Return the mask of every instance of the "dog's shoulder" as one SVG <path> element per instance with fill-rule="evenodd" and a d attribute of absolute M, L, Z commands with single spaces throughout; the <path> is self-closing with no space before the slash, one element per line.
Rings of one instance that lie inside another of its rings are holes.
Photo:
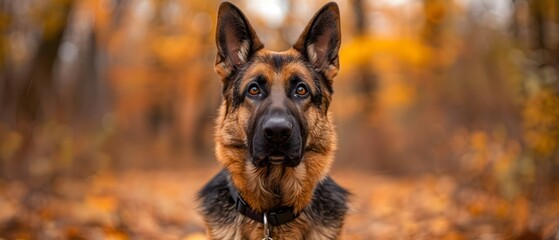
<path fill-rule="evenodd" d="M 203 188 L 199 191 L 198 196 L 200 199 L 204 200 L 212 198 L 217 198 L 221 197 L 218 195 L 228 194 L 228 190 L 227 173 L 226 171 L 222 169 L 219 173 L 214 176 Z"/>
<path fill-rule="evenodd" d="M 210 217 L 210 219 L 220 219 L 224 221 L 231 221 L 235 218 L 232 216 L 226 217 L 226 215 L 236 215 L 232 201 L 230 199 L 230 195 L 228 187 L 227 172 L 224 170 L 222 170 L 209 181 L 198 193 L 198 197 L 200 201 L 200 209 L 204 216 Z M 219 223 L 213 223 L 216 224 L 221 224 Z M 226 222 L 222 222 L 222 224 Z"/>
<path fill-rule="evenodd" d="M 343 224 L 344 218 L 349 209 L 348 204 L 348 200 L 349 192 L 337 184 L 333 179 L 328 176 L 316 187 L 311 205 L 306 210 L 306 214 L 310 217 L 313 222 L 318 223 L 325 226 L 339 228 Z"/>

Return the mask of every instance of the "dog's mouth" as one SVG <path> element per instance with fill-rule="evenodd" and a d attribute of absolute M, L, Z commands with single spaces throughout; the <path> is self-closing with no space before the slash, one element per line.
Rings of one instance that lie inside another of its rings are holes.
<path fill-rule="evenodd" d="M 294 154 L 284 153 L 278 150 L 274 150 L 267 154 L 256 154 L 251 156 L 253 164 L 258 167 L 275 166 L 294 167 L 298 166 L 301 161 L 302 157 L 298 154 Z"/>
<path fill-rule="evenodd" d="M 268 157 L 268 159 L 269 163 L 273 165 L 281 165 L 285 163 L 285 161 L 286 157 L 282 155 L 272 155 Z"/>

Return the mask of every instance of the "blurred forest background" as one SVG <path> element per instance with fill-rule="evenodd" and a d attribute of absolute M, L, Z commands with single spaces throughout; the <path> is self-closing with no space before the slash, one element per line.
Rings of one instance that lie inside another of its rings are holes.
<path fill-rule="evenodd" d="M 335 81 L 335 93 L 332 109 L 340 139 L 333 177 L 353 193 L 352 203 L 355 210 L 348 219 L 343 235 L 347 239 L 559 239 L 559 0 L 352 0 L 339 2 L 342 18 L 341 72 Z M 220 101 L 220 82 L 213 70 L 215 54 L 214 32 L 218 0 L 0 0 L 0 222 L 0 239 L 204 239 L 201 218 L 196 213 L 195 193 L 219 168 L 213 154 L 213 123 Z M 322 1 L 243 0 L 235 2 L 245 13 L 267 47 L 273 50 L 285 50 L 294 42 Z"/>

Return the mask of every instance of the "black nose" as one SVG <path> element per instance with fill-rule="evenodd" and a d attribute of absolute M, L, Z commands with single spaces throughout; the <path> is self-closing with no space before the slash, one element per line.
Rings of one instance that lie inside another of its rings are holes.
<path fill-rule="evenodd" d="M 286 118 L 282 117 L 272 117 L 265 122 L 263 126 L 263 131 L 264 135 L 268 141 L 279 143 L 284 142 L 290 138 L 292 131 L 292 124 Z"/>

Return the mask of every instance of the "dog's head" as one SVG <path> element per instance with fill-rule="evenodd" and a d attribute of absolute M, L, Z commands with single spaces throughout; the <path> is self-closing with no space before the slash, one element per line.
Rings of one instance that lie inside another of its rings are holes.
<path fill-rule="evenodd" d="M 224 101 L 218 132 L 218 147 L 229 147 L 233 149 L 245 149 L 245 153 L 256 167 L 275 165 L 282 165 L 286 167 L 297 167 L 308 152 L 325 153 L 332 150 L 332 142 L 336 140 L 327 114 L 332 94 L 332 80 L 339 70 L 338 53 L 341 41 L 339 11 L 337 4 L 329 2 L 316 13 L 292 48 L 283 52 L 277 52 L 266 50 L 243 13 L 231 3 L 224 2 L 219 6 L 216 39 L 218 52 L 214 70 L 222 77 Z"/>

